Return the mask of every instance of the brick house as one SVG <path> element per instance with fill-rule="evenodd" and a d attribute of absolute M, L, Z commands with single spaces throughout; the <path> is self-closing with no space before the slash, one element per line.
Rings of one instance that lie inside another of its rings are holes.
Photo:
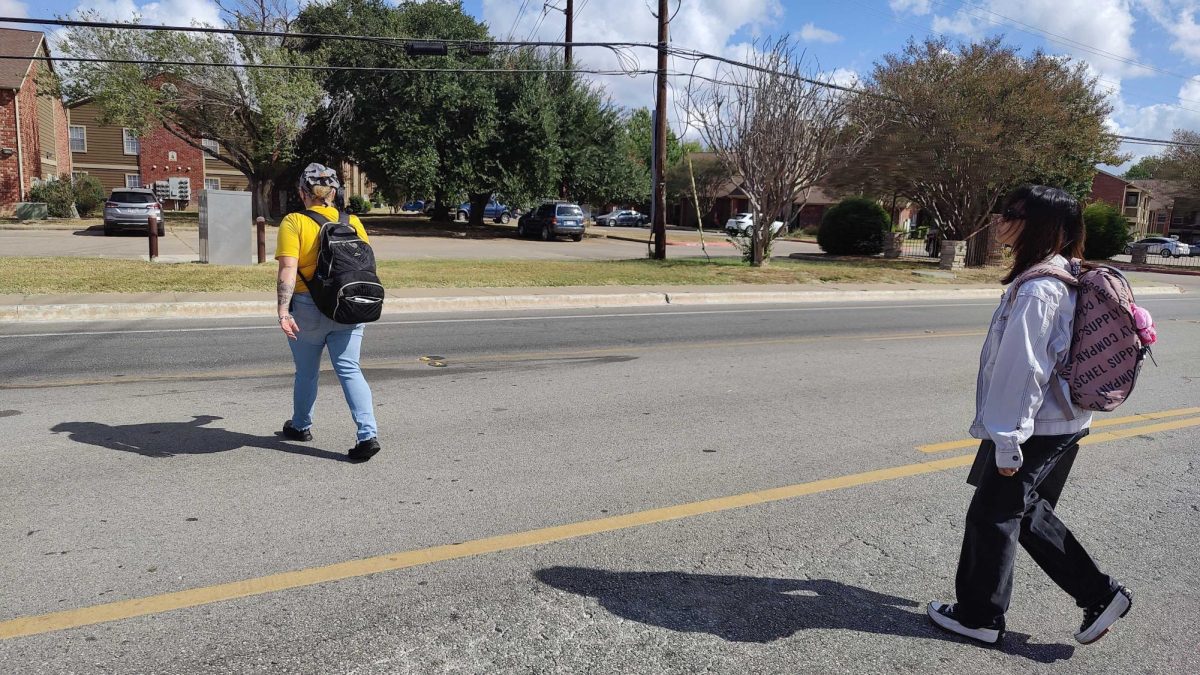
<path fill-rule="evenodd" d="M 91 98 L 69 103 L 70 119 L 69 136 L 75 176 L 88 175 L 98 179 L 106 192 L 123 187 L 153 187 L 160 182 L 180 184 L 180 179 L 187 179 L 189 198 L 164 199 L 164 207 L 173 210 L 193 210 L 198 207 L 197 192 L 202 189 L 247 190 L 249 180 L 228 162 L 219 142 L 199 138 L 195 143 L 204 147 L 203 151 L 160 126 L 141 137 L 132 129 L 102 123 L 100 107 Z"/>
<path fill-rule="evenodd" d="M 1138 188 L 1151 195 L 1149 202 L 1149 225 L 1144 233 L 1149 235 L 1178 236 L 1183 242 L 1200 242 L 1200 196 L 1184 182 L 1180 181 L 1160 179 L 1149 179 L 1133 181 Z"/>
<path fill-rule="evenodd" d="M 39 32 L 0 28 L 0 54 L 28 56 L 28 59 L 0 59 L 0 212 L 11 212 L 16 203 L 25 201 L 29 188 L 41 181 L 71 173 L 72 161 L 67 142 L 68 116 L 59 97 L 39 94 L 37 79 L 40 73 L 53 71 L 52 63 L 38 59 L 50 56 L 44 33 Z"/>
<path fill-rule="evenodd" d="M 1109 204 L 1119 209 L 1129 223 L 1131 232 L 1147 232 L 1150 225 L 1150 209 L 1151 193 L 1146 189 L 1139 187 L 1134 183 L 1099 169 L 1093 179 L 1092 189 L 1088 199 L 1090 203 L 1101 202 Z"/>
<path fill-rule="evenodd" d="M 198 208 L 198 193 L 200 189 L 249 190 L 249 179 L 228 161 L 229 154 L 217 140 L 199 138 L 195 141 L 203 151 L 159 125 L 141 138 L 131 129 L 102 123 L 100 107 L 91 98 L 70 103 L 70 149 L 74 164 L 74 175 L 89 175 L 98 179 L 106 192 L 123 187 L 149 187 L 187 178 L 191 199 L 163 199 L 164 208 L 171 210 L 194 210 Z M 346 189 L 346 196 L 359 195 L 369 197 L 374 191 L 374 186 L 356 164 L 342 163 L 338 173 Z M 281 212 L 287 212 L 291 185 L 277 185 L 271 204 Z"/>

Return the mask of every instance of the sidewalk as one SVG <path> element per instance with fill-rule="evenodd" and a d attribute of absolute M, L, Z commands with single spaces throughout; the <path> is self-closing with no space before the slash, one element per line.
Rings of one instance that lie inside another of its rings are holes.
<path fill-rule="evenodd" d="M 891 284 L 813 284 L 791 285 L 545 287 L 535 288 L 411 288 L 388 290 L 384 313 L 388 315 L 422 313 L 503 310 L 532 310 L 685 305 L 756 304 L 955 300 L 996 300 L 1002 291 L 997 285 L 931 285 L 916 283 L 911 285 Z M 163 318 L 275 317 L 276 305 L 273 293 L 143 293 L 137 294 L 47 295 L 0 295 L 0 321 L 17 322 L 125 320 Z M 1183 292 L 1179 286 L 1153 281 L 1134 285 L 1138 297 L 1177 295 Z"/>

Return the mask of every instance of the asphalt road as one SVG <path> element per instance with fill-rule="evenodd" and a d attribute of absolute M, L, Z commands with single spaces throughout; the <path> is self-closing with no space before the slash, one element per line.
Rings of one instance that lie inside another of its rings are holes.
<path fill-rule="evenodd" d="M 1103 642 L 1084 648 L 1073 643 L 1081 612 L 1021 554 L 1005 646 L 986 650 L 937 633 L 922 616 L 927 599 L 949 599 L 967 499 L 965 447 L 926 453 L 917 447 L 966 439 L 978 350 L 991 308 L 987 303 L 760 307 L 425 316 L 369 327 L 364 361 L 376 395 L 384 452 L 366 465 L 341 462 L 354 432 L 334 380 L 324 378 L 313 444 L 287 443 L 273 434 L 290 410 L 289 358 L 278 329 L 252 322 L 0 326 L 0 495 L 0 663 L 13 673 L 493 673 L 896 672 L 900 671 L 1200 673 L 1200 483 L 1196 472 L 1200 410 L 1200 302 L 1192 295 L 1144 301 L 1158 319 L 1161 341 L 1132 401 L 1108 417 L 1078 461 L 1059 510 L 1102 566 L 1138 593 L 1133 611 Z M 420 356 L 444 356 L 445 367 L 430 367 Z"/>

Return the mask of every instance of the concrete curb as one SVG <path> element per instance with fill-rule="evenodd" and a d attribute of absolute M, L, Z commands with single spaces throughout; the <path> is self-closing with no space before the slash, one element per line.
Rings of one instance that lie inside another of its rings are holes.
<path fill-rule="evenodd" d="M 390 298 L 386 303 L 384 313 L 388 315 L 422 313 L 551 309 L 575 309 L 680 305 L 764 304 L 809 304 L 813 303 L 939 300 L 993 300 L 999 297 L 1000 289 L 947 289 L 862 290 L 735 291 L 725 292 L 690 291 L 666 292 L 651 291 L 630 293 L 540 294 Z M 0 321 L 22 322 L 129 320 L 165 318 L 210 318 L 273 317 L 277 308 L 273 301 L 231 301 L 215 302 L 96 303 L 92 304 L 12 305 L 0 308 Z M 1175 285 L 1135 288 L 1138 297 L 1179 295 L 1183 292 Z"/>

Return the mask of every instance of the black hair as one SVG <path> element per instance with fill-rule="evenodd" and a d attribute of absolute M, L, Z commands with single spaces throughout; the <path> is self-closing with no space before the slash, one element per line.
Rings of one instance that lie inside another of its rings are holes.
<path fill-rule="evenodd" d="M 1055 254 L 1060 254 L 1069 259 L 1082 258 L 1084 248 L 1085 230 L 1081 206 L 1078 200 L 1062 189 L 1047 186 L 1026 184 L 1009 193 L 1004 203 L 1004 217 L 1024 217 L 1024 226 L 1013 246 L 1014 259 L 1012 267 L 1002 281 L 1007 284 L 1034 265 Z"/>

